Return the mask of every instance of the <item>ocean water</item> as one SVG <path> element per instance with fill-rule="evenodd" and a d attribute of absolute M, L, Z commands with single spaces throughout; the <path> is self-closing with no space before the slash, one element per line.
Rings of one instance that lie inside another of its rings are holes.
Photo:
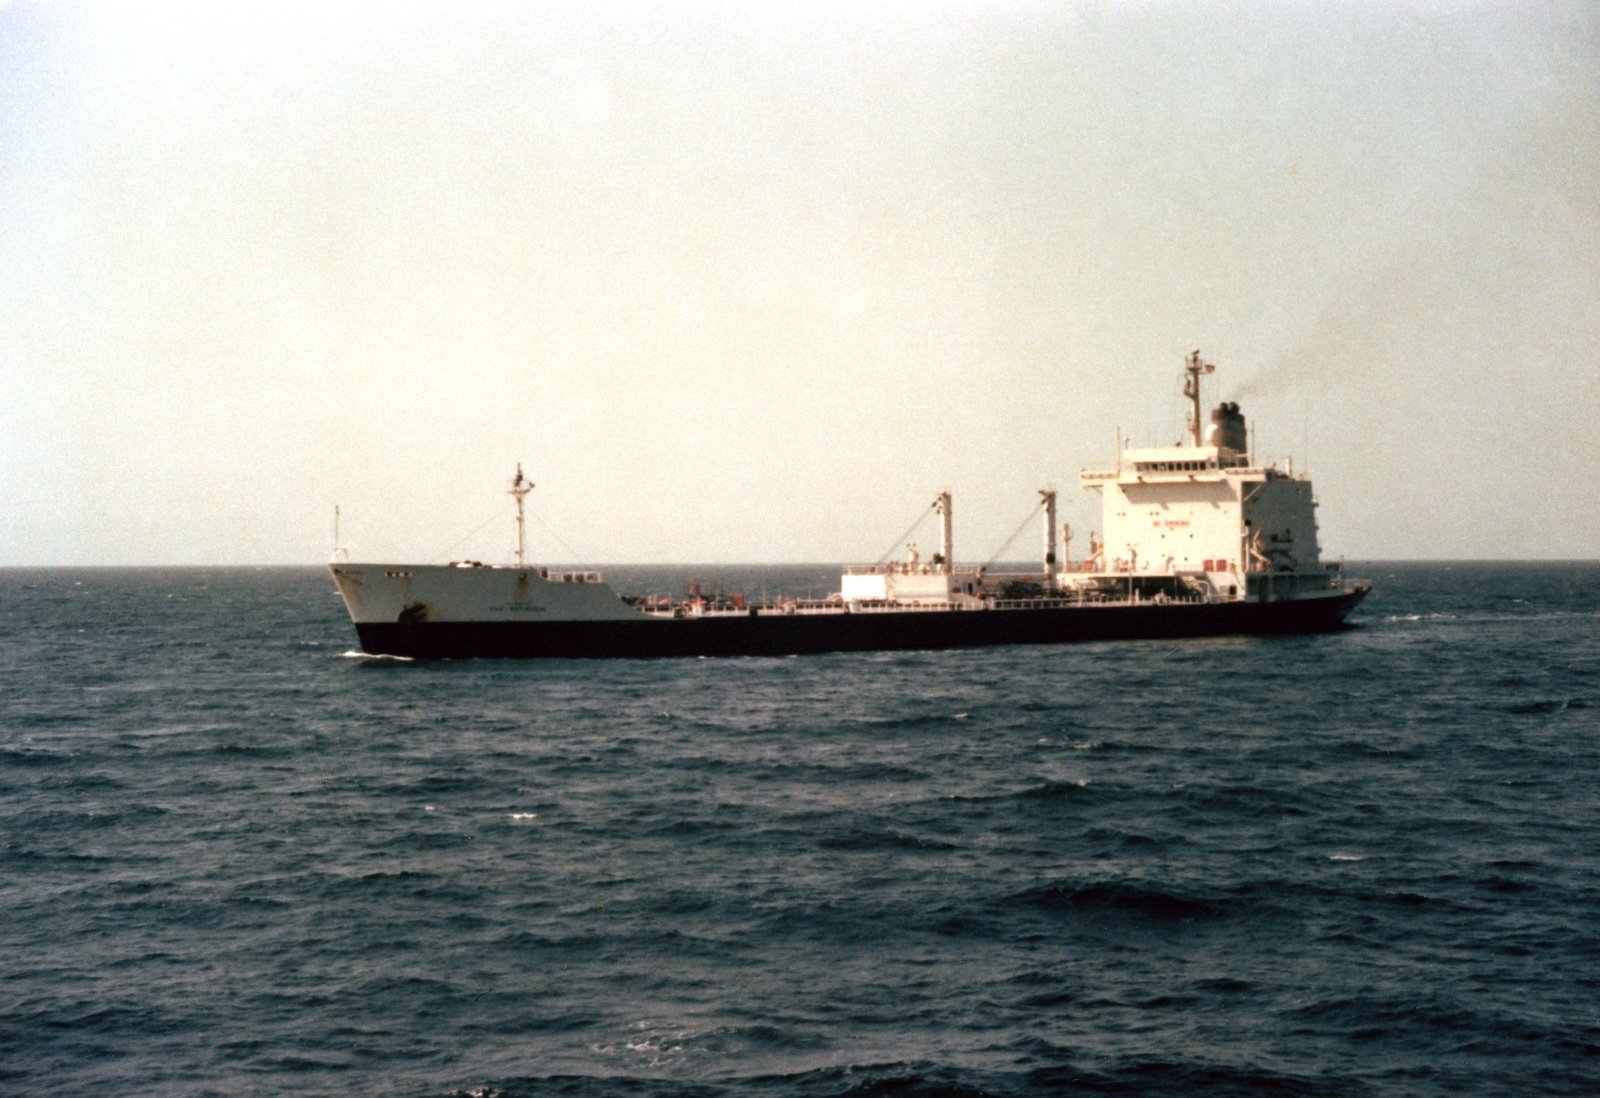
<path fill-rule="evenodd" d="M 1600 564 L 1378 564 L 1351 568 L 1377 583 L 1350 630 L 1334 635 L 735 660 L 422 664 L 362 658 L 327 575 L 316 569 L 0 571 L 0 1093 L 23 1094 L 529 1096 L 533 1095 L 1584 1094 L 1600 1093 Z M 676 589 L 690 576 L 750 592 L 831 588 L 828 569 L 613 569 L 626 590 Z"/>

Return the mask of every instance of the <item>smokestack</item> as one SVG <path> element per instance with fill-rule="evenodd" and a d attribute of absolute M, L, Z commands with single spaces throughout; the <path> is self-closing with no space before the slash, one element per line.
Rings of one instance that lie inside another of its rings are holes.
<path fill-rule="evenodd" d="M 1248 448 L 1246 423 L 1237 403 L 1225 403 L 1217 406 L 1211 415 L 1211 422 L 1206 432 L 1205 445 L 1216 447 L 1225 454 L 1244 455 Z"/>

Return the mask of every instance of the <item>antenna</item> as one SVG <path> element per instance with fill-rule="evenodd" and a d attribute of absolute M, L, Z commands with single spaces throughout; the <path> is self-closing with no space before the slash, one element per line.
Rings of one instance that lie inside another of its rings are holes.
<path fill-rule="evenodd" d="M 1183 395 L 1192 401 L 1192 414 L 1190 420 L 1190 427 L 1194 447 L 1203 446 L 1202 431 L 1202 411 L 1200 377 L 1204 374 L 1212 374 L 1216 368 L 1213 364 L 1202 361 L 1200 352 L 1197 348 L 1186 359 Z"/>
<path fill-rule="evenodd" d="M 525 531 L 524 498 L 534 487 L 534 483 L 525 478 L 519 462 L 507 492 L 515 497 L 516 505 L 516 562 L 519 569 L 525 567 Z"/>

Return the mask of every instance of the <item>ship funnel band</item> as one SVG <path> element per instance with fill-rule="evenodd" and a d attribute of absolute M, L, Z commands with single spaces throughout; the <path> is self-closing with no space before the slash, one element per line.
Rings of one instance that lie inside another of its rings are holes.
<path fill-rule="evenodd" d="M 1247 448 L 1246 422 L 1236 402 L 1226 402 L 1217 406 L 1211 415 L 1211 422 L 1206 433 L 1206 445 L 1243 454 Z"/>

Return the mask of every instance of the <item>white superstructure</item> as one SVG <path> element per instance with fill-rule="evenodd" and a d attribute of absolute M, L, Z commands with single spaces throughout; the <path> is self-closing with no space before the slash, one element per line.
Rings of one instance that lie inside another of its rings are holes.
<path fill-rule="evenodd" d="M 974 567 L 956 567 L 953 562 L 953 525 L 951 492 L 944 491 L 932 505 L 940 517 L 940 549 L 931 561 L 924 562 L 912 547 L 905 562 L 846 568 L 841 578 L 840 596 L 848 604 L 895 603 L 915 606 L 979 604 L 981 587 L 981 570 Z"/>
<path fill-rule="evenodd" d="M 1194 352 L 1187 361 L 1184 393 L 1191 401 L 1190 446 L 1123 449 L 1113 469 L 1082 472 L 1080 484 L 1101 494 L 1104 537 L 1091 542 L 1091 555 L 1080 570 L 1061 574 L 1063 587 L 1111 586 L 1120 581 L 1168 577 L 1210 598 L 1268 601 L 1335 593 L 1341 588 L 1337 567 L 1326 569 L 1320 560 L 1312 485 L 1305 475 L 1257 464 L 1249 451 L 1245 421 L 1236 404 L 1223 403 L 1213 411 L 1209 427 L 1201 431 L 1200 377 L 1214 369 Z"/>

